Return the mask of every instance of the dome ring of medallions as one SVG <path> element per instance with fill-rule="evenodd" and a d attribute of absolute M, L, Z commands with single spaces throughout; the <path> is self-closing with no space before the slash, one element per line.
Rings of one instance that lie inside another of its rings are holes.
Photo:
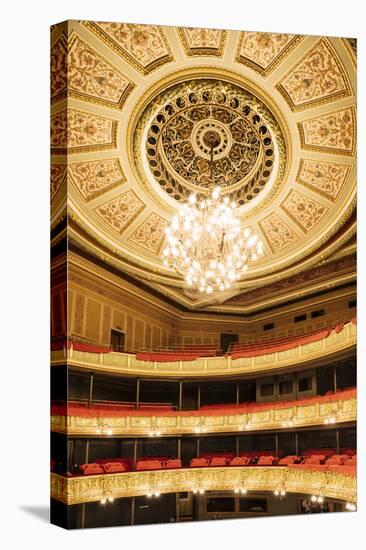
<path fill-rule="evenodd" d="M 137 104 L 130 118 L 128 126 L 128 135 L 127 150 L 131 165 L 138 178 L 143 181 L 147 191 L 155 198 L 155 202 L 161 206 L 169 204 L 172 208 L 177 201 L 185 200 L 192 191 L 192 187 L 178 177 L 174 178 L 166 169 L 159 171 L 157 159 L 147 155 L 147 146 L 146 142 L 149 132 L 149 125 L 152 121 L 161 107 L 172 103 L 180 95 L 173 92 L 175 87 L 184 87 L 187 82 L 193 83 L 195 87 L 200 85 L 200 81 L 207 80 L 218 86 L 226 93 L 227 89 L 234 88 L 238 89 L 249 98 L 249 104 L 264 121 L 269 129 L 269 134 L 261 137 L 267 140 L 274 139 L 271 152 L 272 156 L 263 156 L 263 170 L 264 176 L 256 172 L 254 182 L 250 182 L 253 189 L 246 192 L 250 195 L 249 202 L 245 196 L 243 201 L 241 195 L 245 186 L 240 181 L 235 190 L 230 186 L 224 189 L 224 193 L 229 194 L 241 206 L 248 205 L 252 199 L 251 210 L 262 210 L 274 197 L 279 191 L 281 182 L 288 172 L 291 162 L 291 142 L 289 130 L 285 118 L 272 98 L 261 89 L 257 88 L 252 81 L 234 71 L 230 71 L 216 67 L 199 67 L 183 70 L 168 76 L 153 85 Z M 173 104 L 174 109 L 181 109 L 184 104 L 179 105 Z M 274 170 L 270 174 L 272 165 L 276 165 Z M 227 104 L 228 109 L 232 108 L 232 104 Z"/>

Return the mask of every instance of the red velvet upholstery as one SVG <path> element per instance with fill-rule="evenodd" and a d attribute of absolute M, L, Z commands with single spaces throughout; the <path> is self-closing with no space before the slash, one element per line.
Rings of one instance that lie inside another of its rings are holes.
<path fill-rule="evenodd" d="M 190 461 L 190 467 L 207 467 L 209 464 L 209 460 L 205 458 L 195 458 Z"/>
<path fill-rule="evenodd" d="M 210 462 L 210 466 L 220 466 L 222 467 L 226 465 L 227 463 L 227 458 L 217 456 L 219 457 L 215 457 L 211 458 Z"/>
<path fill-rule="evenodd" d="M 170 459 L 165 462 L 165 468 L 170 469 L 175 469 L 183 467 L 180 459 Z"/>
<path fill-rule="evenodd" d="M 163 463 L 159 460 L 152 459 L 150 460 L 141 460 L 137 461 L 136 466 L 136 471 L 151 470 L 155 470 L 162 469 L 163 467 Z"/>
<path fill-rule="evenodd" d="M 250 457 L 244 456 L 237 456 L 230 461 L 230 466 L 247 466 L 250 462 Z"/>
<path fill-rule="evenodd" d="M 348 459 L 348 455 L 334 455 L 331 457 L 327 459 L 326 464 L 327 466 L 334 465 L 341 465 Z"/>
<path fill-rule="evenodd" d="M 105 473 L 116 473 L 125 472 L 126 470 L 126 468 L 124 464 L 121 463 L 123 462 L 107 462 L 109 463 L 105 463 L 103 466 Z"/>
<path fill-rule="evenodd" d="M 294 464 L 298 459 L 299 461 L 299 457 L 295 455 L 289 455 L 279 460 L 278 465 L 286 466 L 290 464 Z"/>
<path fill-rule="evenodd" d="M 325 456 L 323 455 L 314 455 L 305 459 L 304 464 L 309 465 L 318 465 L 323 463 L 325 459 Z"/>
<path fill-rule="evenodd" d="M 274 465 L 278 462 L 278 458 L 273 456 L 261 456 L 258 461 L 257 465 L 260 466 L 269 466 Z"/>
<path fill-rule="evenodd" d="M 87 464 L 84 464 L 80 467 L 83 472 L 84 475 L 88 475 L 103 474 L 104 470 L 102 466 L 96 463 L 91 463 Z"/>

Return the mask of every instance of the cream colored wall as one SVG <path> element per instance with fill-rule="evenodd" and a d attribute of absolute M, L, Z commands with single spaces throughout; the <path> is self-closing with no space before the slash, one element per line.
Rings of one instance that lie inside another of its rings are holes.
<path fill-rule="evenodd" d="M 322 297 L 305 300 L 301 304 L 293 305 L 290 312 L 286 306 L 274 311 L 265 312 L 250 319 L 237 316 L 178 311 L 175 307 L 129 283 L 120 284 L 116 281 L 81 271 L 71 267 L 69 275 L 68 301 L 68 334 L 99 342 L 110 343 L 111 328 L 125 333 L 125 349 L 149 349 L 176 343 L 189 344 L 219 344 L 221 332 L 239 334 L 239 340 L 244 341 L 271 338 L 305 332 L 327 326 L 336 319 L 350 318 L 356 315 L 356 310 L 348 307 L 348 302 L 355 297 L 355 291 L 351 288 Z M 321 308 L 325 309 L 325 315 L 311 320 L 310 312 Z M 303 322 L 294 323 L 294 317 L 306 312 L 309 318 Z M 263 325 L 270 322 L 275 322 L 275 329 L 263 332 Z"/>
<path fill-rule="evenodd" d="M 125 349 L 138 349 L 168 345 L 177 339 L 177 321 L 170 315 L 160 311 L 140 298 L 122 289 L 113 289 L 106 283 L 99 281 L 94 289 L 86 282 L 69 280 L 68 296 L 69 300 L 69 317 L 68 334 L 104 343 L 109 343 L 112 328 L 125 333 Z"/>

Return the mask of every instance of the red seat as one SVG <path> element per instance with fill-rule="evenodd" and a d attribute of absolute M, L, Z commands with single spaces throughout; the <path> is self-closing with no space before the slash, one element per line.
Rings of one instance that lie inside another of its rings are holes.
<path fill-rule="evenodd" d="M 289 455 L 285 457 L 281 459 L 280 459 L 278 464 L 281 465 L 286 466 L 290 464 L 294 464 L 298 459 L 299 461 L 299 457 L 295 455 Z"/>
<path fill-rule="evenodd" d="M 84 475 L 89 475 L 102 474 L 104 473 L 104 469 L 99 464 L 95 463 L 92 463 L 88 464 L 84 464 L 80 467 Z"/>
<path fill-rule="evenodd" d="M 335 465 L 342 465 L 348 458 L 348 456 L 346 455 L 332 455 L 334 456 L 330 458 L 326 461 L 326 465 L 328 466 Z"/>
<path fill-rule="evenodd" d="M 180 459 L 168 459 L 165 464 L 165 468 L 170 469 L 175 469 L 183 467 Z"/>
<path fill-rule="evenodd" d="M 210 466 L 214 466 L 212 467 L 219 466 L 225 466 L 227 462 L 227 459 L 224 457 L 212 457 L 210 461 Z"/>
<path fill-rule="evenodd" d="M 312 456 L 305 459 L 304 464 L 307 465 L 319 465 L 323 463 L 325 459 L 325 456 L 323 455 L 312 455 Z"/>
<path fill-rule="evenodd" d="M 148 470 L 154 470 L 161 469 L 163 468 L 163 464 L 160 460 L 156 460 L 152 459 L 153 460 L 141 460 L 137 461 L 136 465 L 136 469 L 137 471 Z"/>
<path fill-rule="evenodd" d="M 250 458 L 246 456 L 237 456 L 230 461 L 230 466 L 246 466 L 249 464 L 250 460 Z"/>
<path fill-rule="evenodd" d="M 261 456 L 258 461 L 257 465 L 260 466 L 268 466 L 276 464 L 278 462 L 278 458 L 273 456 Z"/>
<path fill-rule="evenodd" d="M 205 458 L 195 458 L 190 461 L 190 467 L 207 467 L 209 463 L 209 461 Z"/>
<path fill-rule="evenodd" d="M 124 464 L 121 463 L 123 462 L 107 462 L 109 463 L 105 463 L 103 466 L 105 473 L 116 473 L 125 472 L 126 470 L 126 468 Z"/>

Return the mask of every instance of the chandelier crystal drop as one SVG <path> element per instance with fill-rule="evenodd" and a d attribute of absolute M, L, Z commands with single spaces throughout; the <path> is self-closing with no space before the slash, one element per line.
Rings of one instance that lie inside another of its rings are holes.
<path fill-rule="evenodd" d="M 248 267 L 248 261 L 253 261 L 263 255 L 263 244 L 249 228 L 242 228 L 237 211 L 237 206 L 235 202 L 231 202 L 228 197 L 220 198 L 221 188 L 217 186 L 212 190 L 210 198 L 198 201 L 195 194 L 190 195 L 188 203 L 182 205 L 179 211 L 173 218 L 170 226 L 166 228 L 166 236 L 167 244 L 162 253 L 164 265 L 172 267 L 184 277 L 187 286 L 208 293 L 229 289 L 235 281 L 239 280 Z"/>

